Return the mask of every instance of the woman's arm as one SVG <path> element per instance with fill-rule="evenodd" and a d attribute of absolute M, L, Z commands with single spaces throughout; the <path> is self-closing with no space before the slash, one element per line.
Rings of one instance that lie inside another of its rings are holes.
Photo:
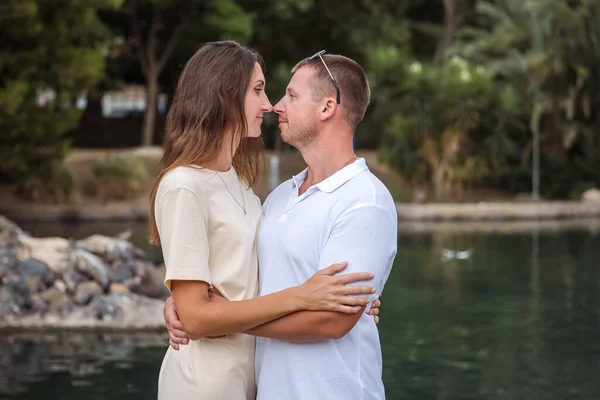
<path fill-rule="evenodd" d="M 166 300 L 163 313 L 167 329 L 169 333 L 169 343 L 172 348 L 179 351 L 179 345 L 184 345 L 189 343 L 189 339 L 182 326 L 172 297 L 170 297 Z M 303 330 L 295 332 L 291 332 L 287 339 L 283 339 L 283 334 L 277 339 L 297 342 L 314 341 L 328 339 L 331 333 L 327 332 L 323 332 L 319 329 L 306 334 Z M 379 322 L 379 308 L 382 302 L 378 299 L 372 305 L 368 314 L 373 316 L 376 324 Z M 298 312 L 271 322 L 267 324 L 270 330 L 277 324 L 296 317 L 304 313 Z M 228 302 L 228 300 L 217 293 L 209 290 L 209 300 L 212 302 Z M 268 333 L 263 331 L 262 326 L 258 326 L 245 333 L 257 336 L 268 336 Z M 287 324 L 283 329 L 289 330 L 289 325 Z M 318 312 L 313 314 L 320 314 Z"/>
<path fill-rule="evenodd" d="M 171 285 L 175 306 L 184 331 L 190 339 L 195 340 L 203 337 L 216 336 L 242 332 L 298 311 L 306 310 L 319 311 L 335 311 L 348 314 L 358 313 L 369 301 L 367 297 L 359 298 L 351 296 L 372 294 L 374 289 L 368 286 L 347 286 L 348 283 L 372 279 L 372 274 L 360 272 L 338 276 L 333 276 L 346 268 L 346 263 L 333 265 L 318 272 L 304 284 L 269 295 L 248 300 L 225 302 L 209 302 L 209 286 L 206 282 L 175 280 L 171 281 Z"/>

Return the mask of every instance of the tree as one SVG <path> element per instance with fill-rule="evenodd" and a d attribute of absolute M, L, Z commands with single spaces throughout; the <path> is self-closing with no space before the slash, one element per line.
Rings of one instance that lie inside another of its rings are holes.
<path fill-rule="evenodd" d="M 234 0 L 126 0 L 122 16 L 108 15 L 107 19 L 113 24 L 113 29 L 127 38 L 126 43 L 130 54 L 135 56 L 145 80 L 146 92 L 146 105 L 141 142 L 142 147 L 152 145 L 154 135 L 159 91 L 159 79 L 169 61 L 178 52 L 189 56 L 204 40 L 233 39 L 245 42 L 252 36 L 252 15 L 248 13 Z"/>
<path fill-rule="evenodd" d="M 0 156 L 0 180 L 21 181 L 32 175 L 48 174 L 54 161 L 62 158 L 68 148 L 68 142 L 63 135 L 75 126 L 81 116 L 81 109 L 76 106 L 104 75 L 104 54 L 107 48 L 110 32 L 99 19 L 97 14 L 100 9 L 119 7 L 121 0 L 94 0 L 83 2 L 76 0 L 61 0 L 59 5 L 43 0 L 6 0 L 0 9 L 0 35 L 3 39 L 3 45 L 0 51 Z"/>
<path fill-rule="evenodd" d="M 509 80 L 521 89 L 525 107 L 524 111 L 529 117 L 530 141 L 524 145 L 523 160 L 532 160 L 531 186 L 533 197 L 537 197 L 540 190 L 551 196 L 568 196 L 579 182 L 589 186 L 600 183 L 600 176 L 592 166 L 600 159 L 600 144 L 594 133 L 600 125 L 600 119 L 591 111 L 600 105 L 600 74 L 597 70 L 600 54 L 597 41 L 600 36 L 600 13 L 595 0 L 572 2 L 560 0 L 521 1 L 517 0 L 487 0 L 478 3 L 477 11 L 481 19 L 480 27 L 463 29 L 454 52 L 472 61 L 485 65 L 498 80 Z M 540 165 L 543 160 L 549 169 L 546 180 L 561 183 L 559 188 L 553 182 L 549 188 L 539 187 L 544 178 Z M 564 170 L 573 175 L 561 180 L 548 176 L 557 172 L 558 163 L 568 163 Z"/>

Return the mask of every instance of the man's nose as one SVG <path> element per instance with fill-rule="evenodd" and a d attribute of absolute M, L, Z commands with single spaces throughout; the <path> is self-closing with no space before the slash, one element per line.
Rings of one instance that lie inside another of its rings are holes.
<path fill-rule="evenodd" d="M 285 108 L 283 105 L 283 100 L 280 100 L 278 103 L 277 102 L 273 108 L 273 111 L 278 114 L 281 114 L 285 112 Z"/>

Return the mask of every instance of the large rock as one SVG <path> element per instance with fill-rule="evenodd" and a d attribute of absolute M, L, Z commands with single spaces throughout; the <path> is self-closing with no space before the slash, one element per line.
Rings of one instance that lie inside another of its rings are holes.
<path fill-rule="evenodd" d="M 36 293 L 31 296 L 31 300 L 30 309 L 31 312 L 36 314 L 41 315 L 45 314 L 49 309 L 49 304 L 44 299 L 40 293 Z"/>
<path fill-rule="evenodd" d="M 8 271 L 15 271 L 19 262 L 17 256 L 14 251 L 7 249 L 3 249 L 5 250 L 0 250 L 0 280 L 5 276 Z M 4 275 L 2 273 L 3 270 L 6 271 Z"/>
<path fill-rule="evenodd" d="M 164 319 L 162 313 L 164 302 L 159 300 L 149 299 L 138 295 L 127 293 L 110 293 L 112 294 L 101 296 L 95 296 L 89 305 L 83 309 L 83 317 L 88 325 L 95 319 L 97 324 L 118 327 L 143 328 L 160 328 L 164 326 Z"/>
<path fill-rule="evenodd" d="M 73 299 L 76 304 L 83 305 L 87 304 L 95 295 L 101 295 L 103 291 L 101 287 L 96 282 L 92 281 L 90 282 L 82 283 L 77 289 L 75 295 Z"/>
<path fill-rule="evenodd" d="M 13 316 L 18 316 L 21 312 L 21 307 L 17 303 L 13 297 L 12 293 L 8 289 L 4 287 L 0 287 L 0 321 L 4 320 Z"/>
<path fill-rule="evenodd" d="M 28 288 L 30 293 L 34 294 L 39 292 L 46 288 L 46 285 L 43 283 L 42 278 L 40 275 L 33 275 L 35 276 L 30 276 L 26 278 L 24 278 L 24 280 Z"/>
<path fill-rule="evenodd" d="M 21 309 L 27 308 L 30 304 L 31 292 L 25 280 L 21 276 L 15 275 L 10 275 L 4 279 L 3 287 L 11 297 L 14 303 Z"/>
<path fill-rule="evenodd" d="M 80 283 L 87 282 L 90 278 L 85 275 L 81 272 L 78 269 L 75 265 L 71 265 L 62 273 L 62 280 L 64 284 L 66 290 L 60 290 L 64 293 L 67 292 L 71 293 L 75 293 Z M 60 289 L 60 283 L 56 288 Z"/>
<path fill-rule="evenodd" d="M 591 202 L 596 203 L 600 202 L 600 190 L 595 188 L 593 188 L 585 191 L 582 195 L 582 201 L 587 202 Z"/>
<path fill-rule="evenodd" d="M 132 280 L 128 285 L 130 292 L 144 296 L 164 300 L 171 294 L 164 284 L 164 276 L 161 270 L 149 264 L 138 263 L 136 267 L 138 275 L 136 279 Z"/>
<path fill-rule="evenodd" d="M 114 282 L 121 283 L 133 278 L 135 272 L 134 267 L 134 263 L 131 261 L 125 261 L 117 264 L 113 269 L 113 277 L 112 279 Z"/>
<path fill-rule="evenodd" d="M 111 284 L 109 288 L 109 293 L 130 293 L 128 286 L 122 283 L 111 283 Z"/>
<path fill-rule="evenodd" d="M 49 307 L 48 308 L 49 313 L 54 315 L 63 317 L 67 315 L 73 311 L 74 307 L 73 301 L 69 298 L 67 294 L 61 292 L 55 288 L 51 288 L 46 291 L 40 295 L 43 300 L 48 303 Z"/>
<path fill-rule="evenodd" d="M 83 249 L 75 249 L 71 255 L 71 263 L 76 266 L 77 270 L 94 279 L 104 289 L 108 287 L 110 283 L 110 271 L 101 259 L 97 256 Z"/>
<path fill-rule="evenodd" d="M 0 283 L 2 282 L 4 278 L 8 275 L 11 270 L 7 265 L 0 263 Z"/>
<path fill-rule="evenodd" d="M 59 238 L 34 238 L 26 235 L 15 223 L 0 217 L 0 328 L 75 328 L 148 329 L 161 328 L 165 325 L 162 316 L 163 300 L 170 294 L 163 283 L 164 270 L 157 268 L 149 261 L 146 253 L 133 245 L 123 236 L 116 238 L 94 235 L 77 242 Z"/>
<path fill-rule="evenodd" d="M 70 243 L 67 239 L 57 237 L 45 238 L 35 238 L 27 236 L 21 236 L 20 241 L 24 246 L 25 249 L 20 250 L 21 258 L 29 257 L 37 259 L 47 264 L 52 271 L 59 273 L 63 271 L 67 264 L 72 247 Z"/>
<path fill-rule="evenodd" d="M 0 238 L 15 238 L 24 233 L 19 226 L 15 223 L 9 219 L 1 215 L 0 216 Z"/>
<path fill-rule="evenodd" d="M 37 277 L 40 279 L 40 283 L 47 287 L 52 285 L 55 279 L 55 275 L 48 265 L 41 261 L 33 258 L 29 258 L 20 262 L 18 266 L 18 270 L 21 277 L 25 280 L 30 278 Z"/>
<path fill-rule="evenodd" d="M 91 236 L 76 242 L 76 247 L 85 250 L 98 256 L 110 263 L 120 260 L 129 260 L 133 259 L 134 253 L 134 246 L 129 242 L 125 240 L 99 235 L 93 235 Z"/>

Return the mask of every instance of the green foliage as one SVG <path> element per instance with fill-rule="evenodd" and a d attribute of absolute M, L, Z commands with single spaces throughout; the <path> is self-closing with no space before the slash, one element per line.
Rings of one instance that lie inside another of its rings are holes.
<path fill-rule="evenodd" d="M 597 138 L 598 115 L 592 111 L 600 105 L 600 74 L 597 67 L 600 61 L 600 50 L 597 44 L 600 37 L 600 12 L 595 1 L 587 0 L 572 2 L 561 0 L 548 0 L 530 1 L 512 0 L 488 1 L 480 0 L 476 9 L 482 20 L 479 28 L 466 28 L 460 31 L 459 40 L 453 52 L 486 66 L 497 80 L 512 82 L 524 100 L 521 115 L 528 120 L 529 132 L 525 131 L 519 141 L 519 146 L 524 149 L 521 160 L 526 163 L 530 163 L 531 133 L 539 133 L 542 141 L 542 182 L 549 182 L 541 186 L 542 193 L 547 197 L 567 197 L 581 182 L 600 184 L 600 172 L 594 167 L 600 154 L 600 142 Z"/>
<path fill-rule="evenodd" d="M 71 170 L 61 161 L 57 159 L 47 162 L 47 168 L 30 177 L 26 180 L 17 186 L 17 195 L 24 200 L 36 203 L 55 204 L 61 204 L 73 202 L 75 194 L 75 181 Z"/>
<path fill-rule="evenodd" d="M 119 6 L 121 2 L 114 0 L 96 1 L 83 3 L 77 0 L 62 0 L 60 8 L 50 2 L 39 0 L 10 0 L 3 4 L 0 19 L 0 34 L 3 38 L 3 45 L 0 51 L 0 149 L 0 180 L 23 182 L 30 176 L 41 176 L 57 160 L 61 160 L 70 145 L 63 135 L 76 125 L 81 113 L 74 105 L 77 98 L 87 93 L 103 76 L 104 63 L 103 46 L 110 33 L 98 19 L 96 14 L 99 8 Z M 41 104 L 37 101 L 41 93 L 47 90 L 52 91 L 54 97 Z"/>
<path fill-rule="evenodd" d="M 253 31 L 253 27 L 252 22 L 253 16 L 245 11 L 241 6 L 234 1 L 230 0 L 213 0 L 209 5 L 207 14 L 205 17 L 206 24 L 211 27 L 214 31 L 219 33 L 221 39 L 226 39 L 237 40 L 242 42 L 246 42 L 251 38 Z"/>
<path fill-rule="evenodd" d="M 472 64 L 463 59 L 455 57 L 441 67 L 416 61 L 404 66 L 397 74 L 401 78 L 392 86 L 387 86 L 390 108 L 380 116 L 385 120 L 389 121 L 384 131 L 384 140 L 380 157 L 404 175 L 407 180 L 417 186 L 433 183 L 439 197 L 450 189 L 479 182 L 498 173 L 505 164 L 508 158 L 516 153 L 516 145 L 508 133 L 510 128 L 508 122 L 515 114 L 520 104 L 517 92 L 508 84 L 498 85 L 484 67 Z"/>
<path fill-rule="evenodd" d="M 96 180 L 96 193 L 106 200 L 114 199 L 119 200 L 131 198 L 141 194 L 147 187 L 149 180 L 149 174 L 145 164 L 141 159 L 131 156 L 109 156 L 104 158 L 97 160 L 92 164 L 92 172 Z"/>

